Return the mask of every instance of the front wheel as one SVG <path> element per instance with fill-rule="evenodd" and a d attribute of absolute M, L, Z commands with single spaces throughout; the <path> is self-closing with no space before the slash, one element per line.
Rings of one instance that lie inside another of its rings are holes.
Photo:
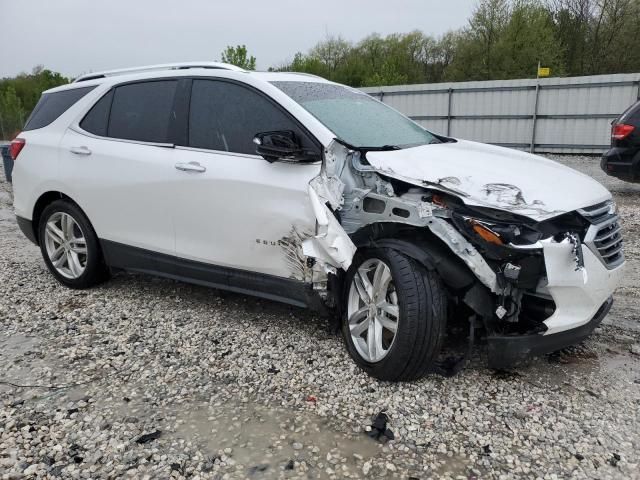
<path fill-rule="evenodd" d="M 444 289 L 437 274 L 427 270 L 413 260 L 392 249 L 367 249 L 355 255 L 353 263 L 346 276 L 345 313 L 342 324 L 342 331 L 349 353 L 359 366 L 369 374 L 381 380 L 398 381 L 415 380 L 425 375 L 437 357 L 441 347 L 446 325 L 446 298 Z"/>

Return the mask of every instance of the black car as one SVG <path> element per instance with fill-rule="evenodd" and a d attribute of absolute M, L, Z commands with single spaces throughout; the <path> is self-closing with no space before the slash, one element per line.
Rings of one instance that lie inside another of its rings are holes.
<path fill-rule="evenodd" d="M 601 163 L 601 167 L 608 175 L 616 177 L 626 181 L 640 183 L 640 100 L 630 107 L 618 118 L 612 123 L 611 144 L 611 148 L 603 156 Z"/>

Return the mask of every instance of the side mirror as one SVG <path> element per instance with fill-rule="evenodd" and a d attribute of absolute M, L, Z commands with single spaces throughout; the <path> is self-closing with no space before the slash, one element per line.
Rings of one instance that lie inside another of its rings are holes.
<path fill-rule="evenodd" d="M 304 150 L 294 131 L 286 130 L 281 131 L 274 131 L 257 133 L 252 140 L 256 146 L 256 152 L 268 161 L 273 162 L 279 160 L 300 161 L 311 160 L 312 156 Z"/>

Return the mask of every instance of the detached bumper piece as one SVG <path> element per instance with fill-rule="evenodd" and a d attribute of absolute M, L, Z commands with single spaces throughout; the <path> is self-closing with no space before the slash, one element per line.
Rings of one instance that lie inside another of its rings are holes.
<path fill-rule="evenodd" d="M 579 343 L 588 337 L 601 322 L 608 313 L 613 303 L 613 298 L 609 297 L 589 322 L 579 327 L 549 335 L 536 334 L 524 335 L 491 335 L 487 336 L 488 350 L 488 367 L 495 369 L 502 369 L 516 366 L 526 362 L 530 358 L 543 355 Z"/>

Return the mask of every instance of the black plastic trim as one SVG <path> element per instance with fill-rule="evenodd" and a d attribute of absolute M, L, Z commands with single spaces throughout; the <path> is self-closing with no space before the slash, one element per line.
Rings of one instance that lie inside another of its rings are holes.
<path fill-rule="evenodd" d="M 219 266 L 182 258 L 176 256 L 164 254 L 107 240 L 100 239 L 101 246 L 107 265 L 112 268 L 141 273 L 149 274 L 209 287 L 246 294 L 305 308 L 311 308 L 315 310 L 322 310 L 322 304 L 318 296 L 314 293 L 311 285 L 298 280 Z"/>
<path fill-rule="evenodd" d="M 614 147 L 603 154 L 600 165 L 601 169 L 608 175 L 630 182 L 640 182 L 640 152 L 635 149 Z"/>
<path fill-rule="evenodd" d="M 539 356 L 579 343 L 588 337 L 601 322 L 608 313 L 613 303 L 613 298 L 609 297 L 603 304 L 592 319 L 587 323 L 579 327 L 553 334 L 545 335 L 540 334 L 522 335 L 497 335 L 493 334 L 487 336 L 488 356 L 488 362 L 489 368 L 500 369 L 517 366 L 532 357 Z"/>
<path fill-rule="evenodd" d="M 17 224 L 24 235 L 32 242 L 37 245 L 39 244 L 34 230 L 32 221 L 20 216 L 16 215 Z"/>
<path fill-rule="evenodd" d="M 436 270 L 446 285 L 457 290 L 467 288 L 473 284 L 476 280 L 468 268 L 449 251 L 445 250 L 442 246 L 435 243 L 429 243 L 418 240 L 409 240 L 389 238 L 371 240 L 366 246 L 378 248 L 389 248 L 394 249 L 414 259 L 428 269 L 432 270 Z"/>

